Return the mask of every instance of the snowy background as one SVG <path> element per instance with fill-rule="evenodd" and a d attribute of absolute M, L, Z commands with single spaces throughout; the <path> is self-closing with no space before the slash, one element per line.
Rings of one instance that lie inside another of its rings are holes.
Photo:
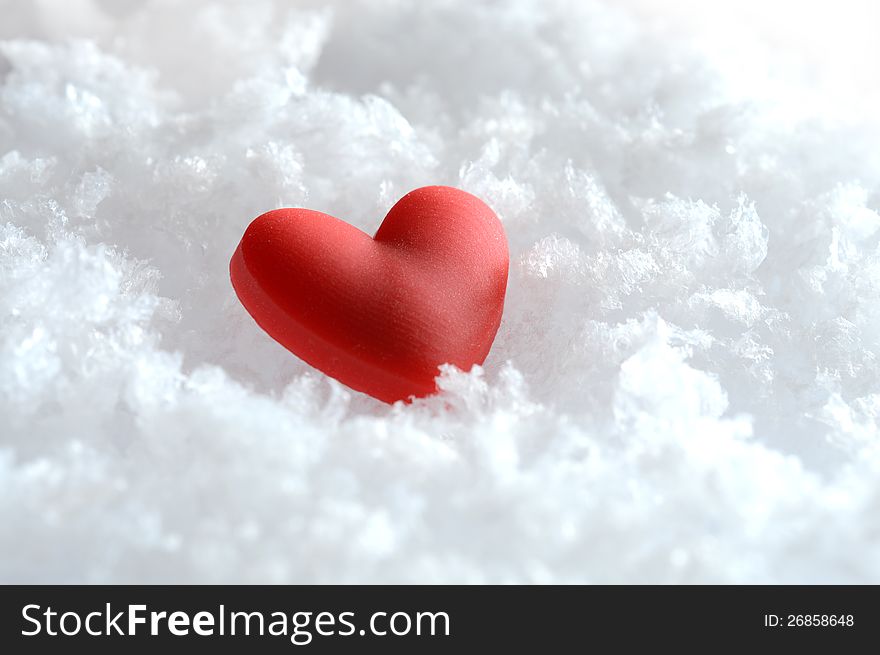
<path fill-rule="evenodd" d="M 880 582 L 880 53 L 876 2 L 826 2 L 471 1 L 207 2 L 156 0 L 0 0 L 0 574 L 1 582 Z M 483 371 L 444 373 L 441 396 L 393 407 L 352 392 L 301 363 L 259 330 L 233 295 L 226 267 L 248 221 L 275 206 L 302 206 L 333 213 L 372 233 L 396 198 L 426 183 L 458 185 L 488 201 L 505 224 L 512 252 L 505 320 Z"/>

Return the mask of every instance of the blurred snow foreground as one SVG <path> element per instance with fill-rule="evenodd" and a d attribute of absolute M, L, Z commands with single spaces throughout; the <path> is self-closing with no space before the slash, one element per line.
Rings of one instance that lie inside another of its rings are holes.
<path fill-rule="evenodd" d="M 0 0 L 0 523 L 0 582 L 748 582 L 880 582 L 880 257 L 880 136 L 875 89 L 852 87 L 850 96 L 821 84 L 865 63 L 850 56 L 817 77 L 791 41 L 781 51 L 745 23 L 691 28 L 638 2 L 346 2 L 337 3 L 70 1 L 22 3 Z M 391 407 L 348 390 L 298 361 L 259 330 L 234 297 L 227 274 L 228 259 L 250 219 L 277 206 L 305 206 L 335 214 L 371 233 L 401 194 L 423 184 L 457 185 L 487 200 L 505 223 L 512 255 L 508 301 L 500 334 L 483 370 L 443 372 L 439 396 Z"/>

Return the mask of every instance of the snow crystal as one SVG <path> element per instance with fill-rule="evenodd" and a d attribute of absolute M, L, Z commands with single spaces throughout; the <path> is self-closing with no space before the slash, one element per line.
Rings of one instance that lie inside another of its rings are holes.
<path fill-rule="evenodd" d="M 829 57 L 814 55 L 815 30 L 792 26 L 788 14 L 767 17 L 763 2 L 728 3 L 720 18 L 700 20 L 700 3 L 590 2 L 342 2 L 204 1 L 0 0 L 0 517 L 0 582 L 880 582 L 880 130 L 876 56 L 865 51 L 873 3 L 844 0 L 814 22 L 848 43 Z M 372 233 L 396 198 L 426 183 L 457 185 L 487 200 L 504 223 L 511 247 L 510 284 L 503 323 L 488 361 L 468 373 L 444 367 L 437 396 L 391 407 L 343 387 L 291 356 L 257 327 L 236 299 L 228 279 L 228 260 L 250 219 L 277 206 L 305 206 L 331 212 Z M 802 21 L 820 14 L 797 5 Z"/>

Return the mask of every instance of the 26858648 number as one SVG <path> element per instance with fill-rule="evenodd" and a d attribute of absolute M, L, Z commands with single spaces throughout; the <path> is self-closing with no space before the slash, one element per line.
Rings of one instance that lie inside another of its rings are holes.
<path fill-rule="evenodd" d="M 787 618 L 787 625 L 791 627 L 813 627 L 817 626 L 822 627 L 850 626 L 854 626 L 854 619 L 853 615 L 829 615 L 825 614 L 799 615 L 790 614 Z"/>
<path fill-rule="evenodd" d="M 854 615 L 850 614 L 790 614 L 786 615 L 768 614 L 764 614 L 764 623 L 765 627 L 850 627 L 854 626 Z"/>

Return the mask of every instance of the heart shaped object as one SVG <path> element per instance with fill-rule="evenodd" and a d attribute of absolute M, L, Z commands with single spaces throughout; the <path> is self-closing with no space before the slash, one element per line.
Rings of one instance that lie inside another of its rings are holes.
<path fill-rule="evenodd" d="M 374 237 L 330 215 L 306 209 L 278 209 L 259 216 L 248 226 L 230 264 L 231 281 L 240 301 L 259 325 L 273 338 L 309 364 L 353 388 L 387 402 L 428 395 L 436 390 L 435 381 L 440 364 L 450 363 L 465 371 L 485 360 L 500 324 L 508 277 L 509 253 L 502 225 L 491 209 L 475 196 L 451 187 L 433 186 L 413 190 L 392 207 Z"/>

